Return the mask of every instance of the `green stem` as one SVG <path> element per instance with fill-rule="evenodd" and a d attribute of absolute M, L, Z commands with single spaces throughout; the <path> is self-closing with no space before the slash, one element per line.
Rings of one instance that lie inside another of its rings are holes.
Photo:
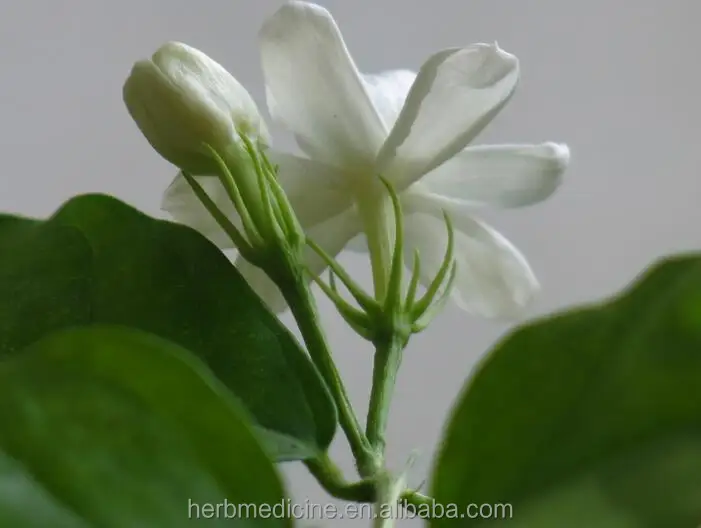
<path fill-rule="evenodd" d="M 372 385 L 367 418 L 366 435 L 368 440 L 380 459 L 384 459 L 385 441 L 385 434 L 391 401 L 395 386 L 397 373 L 401 362 L 402 351 L 406 341 L 395 333 L 390 338 L 376 344 L 372 380 Z"/>
<path fill-rule="evenodd" d="M 401 495 L 400 499 L 406 503 L 411 504 L 415 506 L 428 506 L 434 504 L 434 499 L 431 497 L 418 492 L 413 490 L 405 490 Z"/>
<path fill-rule="evenodd" d="M 292 281 L 280 281 L 279 286 L 287 302 L 296 321 L 305 342 L 309 355 L 327 384 L 338 410 L 340 424 L 347 438 L 361 476 L 370 476 L 376 466 L 373 451 L 354 412 L 352 405 L 330 352 L 330 348 L 319 321 L 315 301 L 308 284 L 300 274 Z"/>
<path fill-rule="evenodd" d="M 376 515 L 373 528 L 393 528 L 397 518 L 395 514 L 398 513 L 398 502 L 402 496 L 406 481 L 406 473 L 396 477 L 385 471 L 379 473 L 377 479 L 377 487 L 376 491 L 377 495 L 375 504 L 376 512 L 383 515 Z"/>
<path fill-rule="evenodd" d="M 393 496 L 386 496 L 386 483 L 387 473 L 380 472 L 372 478 L 360 480 L 355 482 L 347 482 L 341 471 L 325 453 L 312 459 L 306 460 L 304 464 L 319 483 L 330 495 L 338 499 L 362 503 L 380 503 L 399 500 L 399 504 L 405 507 L 412 506 L 419 515 L 428 518 L 435 499 L 410 489 L 405 489 L 397 495 L 397 488 L 395 488 Z"/>
<path fill-rule="evenodd" d="M 324 489 L 332 496 L 343 500 L 367 503 L 376 501 L 376 486 L 374 481 L 366 479 L 355 482 L 348 482 L 343 475 L 341 471 L 325 453 L 313 459 L 306 460 L 304 463 L 310 472 Z"/>
<path fill-rule="evenodd" d="M 405 490 L 400 497 L 400 503 L 406 508 L 409 506 L 421 517 L 425 519 L 430 519 L 432 511 L 434 508 L 434 499 L 431 497 L 412 490 Z"/>

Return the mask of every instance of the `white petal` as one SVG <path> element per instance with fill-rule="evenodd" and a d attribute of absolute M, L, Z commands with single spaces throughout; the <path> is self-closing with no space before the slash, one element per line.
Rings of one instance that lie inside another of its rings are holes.
<path fill-rule="evenodd" d="M 490 205 L 504 207 L 517 207 L 537 203 L 549 197 L 559 186 L 570 157 L 567 145 L 547 142 L 537 145 L 501 145 L 469 147 L 424 177 L 420 183 L 422 191 L 439 195 L 447 199 L 459 201 L 467 205 Z"/>
<path fill-rule="evenodd" d="M 454 206 L 448 209 L 455 229 L 455 256 L 457 264 L 457 271 L 452 297 L 461 308 L 473 314 L 494 318 L 513 318 L 521 316 L 539 288 L 538 282 L 523 255 L 504 237 L 488 226 L 467 214 L 463 208 Z M 422 282 L 425 286 L 434 278 L 441 264 L 447 243 L 447 230 L 442 216 L 441 205 L 430 198 L 416 195 L 408 195 L 404 197 L 405 212 L 406 262 L 411 265 L 414 250 L 419 249 L 421 260 Z"/>
<path fill-rule="evenodd" d="M 195 195 L 183 174 L 179 172 L 162 196 L 161 209 L 169 214 L 176 222 L 184 224 L 198 231 L 219 247 L 223 249 L 229 249 L 234 247 L 232 242 Z M 223 187 L 216 176 L 197 176 L 196 178 L 199 183 L 218 207 L 237 227 L 241 227 L 240 219 L 234 207 L 229 200 Z"/>
<path fill-rule="evenodd" d="M 387 130 L 391 130 L 395 123 L 400 113 L 409 92 L 416 78 L 417 73 L 407 70 L 392 70 L 376 74 L 364 74 L 363 77 L 368 93 L 383 121 Z"/>
<path fill-rule="evenodd" d="M 271 113 L 297 135 L 300 143 L 312 157 L 331 163 L 343 165 L 372 162 L 386 135 L 386 130 L 370 99 L 362 79 L 346 47 L 338 27 L 328 11 L 317 5 L 296 1 L 285 4 L 264 23 L 260 33 L 262 65 L 267 88 L 268 102 Z"/>
<path fill-rule="evenodd" d="M 329 219 L 341 213 L 351 205 L 350 195 L 343 189 L 343 175 L 338 170 L 313 161 L 288 154 L 272 151 L 268 152 L 271 161 L 279 166 L 279 180 L 302 227 L 312 226 Z M 233 248 L 232 242 L 193 193 L 185 178 L 179 173 L 164 193 L 161 208 L 172 216 L 175 221 L 189 226 L 199 231 L 221 248 Z M 197 180 L 221 211 L 241 230 L 241 220 L 220 181 L 215 176 L 196 176 Z"/>
<path fill-rule="evenodd" d="M 403 188 L 452 157 L 466 147 L 493 118 L 510 98 L 517 84 L 519 73 L 518 61 L 515 56 L 505 52 L 496 45 L 476 44 L 466 48 L 445 50 L 434 55 L 423 65 L 410 91 L 404 107 L 378 157 L 379 170 L 394 180 L 399 188 Z"/>
<path fill-rule="evenodd" d="M 329 219 L 341 213 L 352 205 L 352 195 L 347 191 L 348 176 L 339 169 L 319 162 L 280 152 L 272 151 L 269 154 L 270 161 L 279 166 L 278 180 L 283 188 L 302 226 L 312 226 Z"/>
<path fill-rule="evenodd" d="M 335 257 L 343 250 L 350 239 L 357 235 L 362 228 L 360 221 L 353 210 L 349 210 L 336 217 L 312 227 L 306 231 L 307 236 L 323 248 L 328 255 Z M 287 307 L 285 300 L 273 282 L 260 270 L 239 256 L 236 261 L 236 266 L 244 277 L 269 308 L 276 313 L 283 312 Z M 309 269 L 317 276 L 321 275 L 327 267 L 321 258 L 310 249 L 306 249 L 305 262 Z"/>

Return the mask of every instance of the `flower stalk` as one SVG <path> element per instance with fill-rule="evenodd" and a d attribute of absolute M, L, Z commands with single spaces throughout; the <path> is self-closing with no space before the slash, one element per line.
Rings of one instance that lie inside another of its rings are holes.
<path fill-rule="evenodd" d="M 356 463 L 359 474 L 364 477 L 371 476 L 376 472 L 378 465 L 374 452 L 363 432 L 360 423 L 357 418 L 339 373 L 332 358 L 325 334 L 321 328 L 314 298 L 308 283 L 301 274 L 296 274 L 289 280 L 281 280 L 277 282 L 289 306 L 305 342 L 309 354 L 329 388 L 337 408 L 339 416 L 339 422 L 347 438 Z"/>
<path fill-rule="evenodd" d="M 372 447 L 380 457 L 384 457 L 386 444 L 385 435 L 391 401 L 395 387 L 397 374 L 401 363 L 402 353 L 407 341 L 399 333 L 395 333 L 386 342 L 376 344 L 373 369 L 371 394 L 369 399 L 366 429 L 366 435 Z"/>
<path fill-rule="evenodd" d="M 403 352 L 412 334 L 422 331 L 440 309 L 449 295 L 456 272 L 456 264 L 453 256 L 454 248 L 454 236 L 450 216 L 444 215 L 448 233 L 448 242 L 442 265 L 423 296 L 417 297 L 420 268 L 419 254 L 414 254 L 414 264 L 406 295 L 403 291 L 404 273 L 403 259 L 404 245 L 404 226 L 400 199 L 393 187 L 386 179 L 379 178 L 386 190 L 394 221 L 391 226 L 386 223 L 387 215 L 381 210 L 365 217 L 377 220 L 375 228 L 369 231 L 376 235 L 376 244 L 370 247 L 371 259 L 374 263 L 375 296 L 365 293 L 335 260 L 324 253 L 322 249 L 312 241 L 307 242 L 327 263 L 331 271 L 328 285 L 316 277 L 312 277 L 336 306 L 340 314 L 359 335 L 372 342 L 375 347 L 371 395 L 369 401 L 365 434 L 377 461 L 383 466 L 386 443 L 385 436 L 390 407 Z M 359 306 L 359 309 L 343 299 L 336 286 L 335 276 L 341 281 Z M 387 256 L 384 248 L 390 245 L 386 242 L 392 238 L 395 242 Z M 380 252 L 379 256 L 373 252 L 373 247 Z"/>

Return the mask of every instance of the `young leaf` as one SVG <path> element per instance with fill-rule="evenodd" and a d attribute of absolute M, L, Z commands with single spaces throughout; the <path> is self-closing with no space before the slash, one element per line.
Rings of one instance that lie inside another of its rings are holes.
<path fill-rule="evenodd" d="M 432 485 L 436 500 L 462 517 L 462 526 L 500 526 L 537 528 L 634 527 L 695 528 L 701 521 L 701 256 L 687 256 L 668 259 L 652 269 L 621 297 L 601 305 L 571 311 L 522 327 L 493 350 L 469 382 L 454 411 L 438 459 Z M 468 505 L 512 504 L 512 520 L 468 518 Z M 434 519 L 432 526 L 454 526 L 447 517 Z"/>
<path fill-rule="evenodd" d="M 239 398 L 254 417 L 258 425 L 271 432 L 265 439 L 279 460 L 305 458 L 328 447 L 336 429 L 336 410 L 318 373 L 289 332 L 269 312 L 222 252 L 197 232 L 185 226 L 151 218 L 115 199 L 104 195 L 84 195 L 68 201 L 50 219 L 43 221 L 6 216 L 0 218 L 0 357 L 9 357 L 43 336 L 61 328 L 95 322 L 130 326 L 161 336 L 193 352 L 210 367 L 219 379 Z"/>
<path fill-rule="evenodd" d="M 290 520 L 271 509 L 276 505 L 284 512 L 285 497 L 275 468 L 247 422 L 246 415 L 230 392 L 193 356 L 181 348 L 158 337 L 131 329 L 98 325 L 59 331 L 31 345 L 27 350 L 0 365 L 0 473 L 0 525 L 28 528 L 69 528 L 147 526 L 154 528 L 176 528 L 206 522 L 207 526 L 291 526 Z M 256 518 L 256 514 L 267 515 L 268 519 Z"/>

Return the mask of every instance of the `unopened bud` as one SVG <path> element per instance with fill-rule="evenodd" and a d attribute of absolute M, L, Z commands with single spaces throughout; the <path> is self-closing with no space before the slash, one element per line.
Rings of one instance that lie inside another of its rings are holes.
<path fill-rule="evenodd" d="M 219 152 L 229 152 L 240 147 L 240 135 L 244 135 L 253 141 L 265 144 L 269 143 L 269 133 L 254 101 L 242 85 L 219 64 L 200 51 L 181 43 L 169 42 L 161 47 L 149 60 L 137 61 L 123 87 L 123 98 L 130 114 L 145 137 L 160 155 L 180 168 L 193 174 L 215 174 L 219 169 L 205 145 Z"/>

